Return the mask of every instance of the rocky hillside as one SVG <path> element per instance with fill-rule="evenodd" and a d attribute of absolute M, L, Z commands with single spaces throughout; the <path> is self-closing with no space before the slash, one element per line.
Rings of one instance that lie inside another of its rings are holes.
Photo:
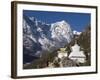
<path fill-rule="evenodd" d="M 90 47 L 91 41 L 91 30 L 90 26 L 91 25 L 87 26 L 85 30 L 79 35 L 75 35 L 71 42 L 70 43 L 65 45 L 64 48 L 66 48 L 66 50 L 68 54 L 68 56 L 71 52 L 71 45 L 72 47 L 75 43 L 76 40 L 78 42 L 76 43 L 80 46 L 80 50 L 84 51 L 84 53 L 86 56 L 86 62 L 84 63 L 79 63 L 79 64 L 76 62 L 72 60 L 67 57 L 62 57 L 64 58 L 60 59 L 56 56 L 58 55 L 57 51 L 61 50 L 60 49 L 56 49 L 55 51 L 47 53 L 43 53 L 43 54 L 40 59 L 35 60 L 31 63 L 26 65 L 24 65 L 24 69 L 29 69 L 38 68 L 53 67 L 66 67 L 81 66 L 90 66 L 91 64 L 90 58 L 91 52 L 91 45 Z"/>

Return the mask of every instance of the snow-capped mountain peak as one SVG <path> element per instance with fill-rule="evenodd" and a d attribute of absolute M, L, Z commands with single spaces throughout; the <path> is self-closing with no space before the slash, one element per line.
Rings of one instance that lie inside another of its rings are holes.
<path fill-rule="evenodd" d="M 63 20 L 59 22 L 62 24 L 69 24 L 64 20 Z"/>
<path fill-rule="evenodd" d="M 69 24 L 67 22 L 63 20 L 64 21 L 56 22 L 56 23 L 54 23 L 51 25 L 51 34 L 53 39 L 54 38 L 54 39 L 58 39 L 58 40 L 60 39 L 61 41 L 64 41 L 64 39 L 65 39 L 65 41 L 67 41 L 69 43 L 73 37 L 73 34 Z M 65 38 L 63 39 L 63 38 Z M 63 39 L 63 40 L 62 39 Z"/>
<path fill-rule="evenodd" d="M 83 32 L 79 32 L 75 30 L 73 32 L 74 35 L 79 35 Z"/>

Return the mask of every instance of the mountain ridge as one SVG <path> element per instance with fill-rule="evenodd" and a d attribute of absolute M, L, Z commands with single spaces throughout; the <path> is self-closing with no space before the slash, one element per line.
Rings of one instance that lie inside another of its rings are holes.
<path fill-rule="evenodd" d="M 64 47 L 66 43 L 67 45 L 73 38 L 73 33 L 70 26 L 67 22 L 63 20 L 64 21 L 60 21 L 55 23 L 50 24 L 46 24 L 37 20 L 35 17 L 29 17 L 25 15 L 23 15 L 23 46 L 25 50 L 25 52 L 23 49 L 23 54 L 27 54 L 32 55 L 40 56 L 42 52 L 49 51 L 51 52 L 61 47 Z"/>

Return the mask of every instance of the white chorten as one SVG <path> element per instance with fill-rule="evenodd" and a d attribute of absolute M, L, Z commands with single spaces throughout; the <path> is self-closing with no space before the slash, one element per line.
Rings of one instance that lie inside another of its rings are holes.
<path fill-rule="evenodd" d="M 74 61 L 78 62 L 79 63 L 84 63 L 86 60 L 85 61 L 86 57 L 83 51 L 80 51 L 80 47 L 76 42 L 75 45 L 71 47 L 72 49 L 72 51 L 68 57 Z"/>

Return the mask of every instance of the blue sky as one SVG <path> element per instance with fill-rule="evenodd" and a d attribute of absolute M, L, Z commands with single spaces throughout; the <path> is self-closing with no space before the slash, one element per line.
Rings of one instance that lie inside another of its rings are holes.
<path fill-rule="evenodd" d="M 23 10 L 23 14 L 25 14 L 27 16 L 31 17 L 32 16 L 36 18 L 36 19 L 46 23 L 49 24 L 59 21 L 66 20 L 64 21 L 68 22 L 73 30 L 82 31 L 83 31 L 88 24 L 90 24 L 91 16 L 91 14 L 87 13 L 78 13 L 64 12 L 58 12 L 44 11 L 39 11 L 27 10 Z"/>

